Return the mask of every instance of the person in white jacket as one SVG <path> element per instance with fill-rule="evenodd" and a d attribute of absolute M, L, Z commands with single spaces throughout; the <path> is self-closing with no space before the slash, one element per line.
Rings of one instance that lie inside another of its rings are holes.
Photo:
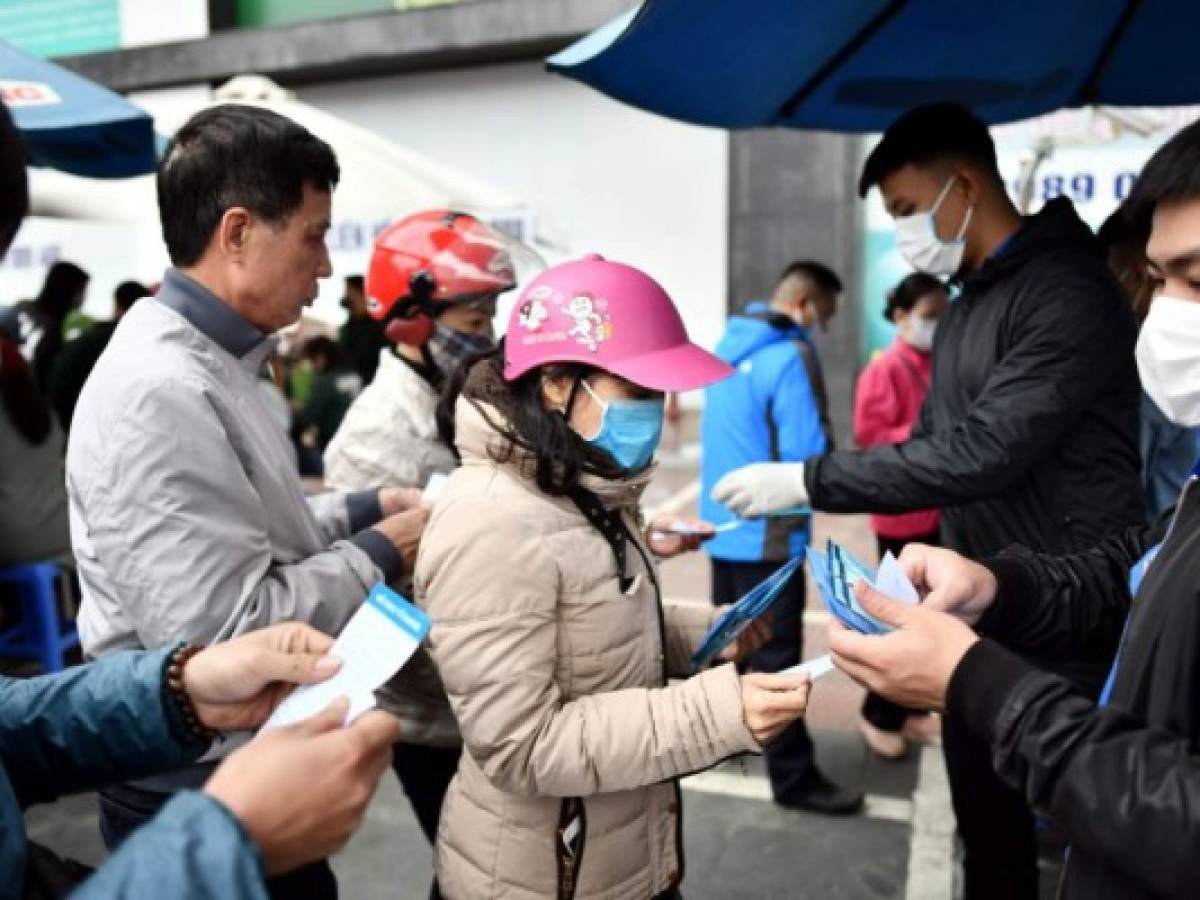
<path fill-rule="evenodd" d="M 454 451 L 440 438 L 436 415 L 442 384 L 463 361 L 494 346 L 492 326 L 498 295 L 516 285 L 514 266 L 503 235 L 469 215 L 436 208 L 409 216 L 380 233 L 376 241 L 366 283 L 369 313 L 383 324 L 390 345 L 382 351 L 374 379 L 351 406 L 324 453 L 325 483 L 334 490 L 354 492 L 388 486 L 423 489 L 435 474 L 447 474 L 458 465 Z M 461 754 L 461 737 L 442 684 L 428 656 L 420 650 L 402 674 L 382 691 L 384 707 L 401 719 L 403 740 L 395 746 L 393 765 L 429 843 L 435 842 L 441 805 Z"/>
<path fill-rule="evenodd" d="M 385 485 L 424 487 L 434 473 L 448 474 L 457 464 L 452 450 L 439 438 L 435 417 L 441 386 L 463 360 L 494 345 L 493 323 L 498 295 L 516 286 L 515 269 L 503 235 L 471 215 L 436 208 L 415 214 L 393 224 L 377 237 L 366 283 L 370 315 L 383 322 L 390 346 L 383 350 L 374 380 L 354 402 L 324 454 L 326 484 L 334 489 L 355 491 Z"/>

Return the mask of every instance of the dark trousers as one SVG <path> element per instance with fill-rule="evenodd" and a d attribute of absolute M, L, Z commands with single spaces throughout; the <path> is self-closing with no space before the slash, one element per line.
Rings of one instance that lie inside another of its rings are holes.
<path fill-rule="evenodd" d="M 772 608 L 773 623 L 771 638 L 749 659 L 749 669 L 772 673 L 797 664 L 801 661 L 805 585 L 804 574 L 802 570 L 795 573 Z M 812 741 L 802 717 L 792 723 L 782 734 L 764 748 L 764 753 L 774 796 L 785 802 L 803 789 L 812 772 L 814 763 Z M 782 562 L 736 562 L 712 559 L 712 597 L 715 604 L 726 605 L 736 601 L 779 568 Z"/>
<path fill-rule="evenodd" d="M 997 776 L 992 766 L 990 748 L 986 741 L 981 741 L 951 712 L 943 717 L 942 740 L 954 811 L 964 851 L 964 900 L 1038 900 L 1037 847 L 1033 816 L 1020 793 L 1008 788 Z"/>
<path fill-rule="evenodd" d="M 103 840 L 110 853 L 115 851 L 122 841 L 143 824 L 152 819 L 172 795 L 155 791 L 149 791 L 128 785 L 119 785 L 103 789 L 100 793 L 100 829 Z M 327 861 L 323 860 L 303 866 L 284 875 L 266 879 L 268 895 L 273 900 L 337 900 L 338 888 L 335 876 Z"/>
<path fill-rule="evenodd" d="M 435 844 L 442 805 L 450 783 L 456 771 L 461 754 L 461 747 L 437 747 L 403 743 L 397 743 L 393 753 L 393 768 L 410 803 L 422 830 L 431 845 Z"/>
<path fill-rule="evenodd" d="M 861 711 L 864 719 L 876 728 L 886 732 L 899 732 L 903 727 L 908 717 L 921 712 L 894 703 L 869 691 L 864 700 Z M 891 538 L 876 534 L 879 558 L 889 551 L 898 557 L 903 547 L 910 543 L 917 543 L 935 545 L 939 544 L 939 535 L 936 531 L 929 534 L 907 538 Z"/>

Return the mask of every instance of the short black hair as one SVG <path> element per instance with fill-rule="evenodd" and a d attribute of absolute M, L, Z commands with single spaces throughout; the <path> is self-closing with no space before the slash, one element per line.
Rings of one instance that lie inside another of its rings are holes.
<path fill-rule="evenodd" d="M 804 277 L 816 285 L 819 289 L 835 298 L 843 289 L 843 284 L 840 278 L 831 268 L 820 262 L 809 260 L 797 260 L 788 264 L 784 269 L 777 280 L 777 284 L 781 284 L 788 279 L 795 276 Z"/>
<path fill-rule="evenodd" d="M 887 129 L 878 145 L 870 153 L 864 164 L 858 185 L 859 197 L 865 197 L 871 188 L 877 186 L 888 176 L 907 165 L 923 165 L 944 160 L 965 162 L 994 177 L 998 183 L 1002 183 L 994 143 L 986 125 L 966 108 L 956 103 L 942 102 L 917 107 L 903 114 Z"/>
<path fill-rule="evenodd" d="M 72 262 L 60 260 L 53 263 L 48 269 L 41 288 L 35 300 L 38 307 L 55 319 L 62 320 L 77 307 L 81 292 L 85 290 L 90 279 L 88 272 Z"/>
<path fill-rule="evenodd" d="M 912 272 L 886 293 L 884 318 L 893 323 L 896 310 L 911 311 L 920 299 L 935 290 L 945 290 L 945 284 L 935 277 L 923 272 Z"/>
<path fill-rule="evenodd" d="M 364 291 L 365 285 L 363 275 L 359 274 L 345 276 L 345 285 L 356 289 L 361 292 Z"/>
<path fill-rule="evenodd" d="M 6 106 L 0 100 L 0 204 L 0 257 L 6 253 L 28 211 L 29 202 L 27 169 L 27 150 Z"/>
<path fill-rule="evenodd" d="M 329 337 L 322 335 L 317 335 L 307 340 L 303 346 L 302 351 L 303 358 L 314 360 L 319 357 L 323 357 L 328 368 L 333 369 L 341 367 L 343 363 L 343 356 L 340 345 Z"/>
<path fill-rule="evenodd" d="M 1200 120 L 1182 129 L 1153 154 L 1142 170 L 1129 197 L 1121 209 L 1134 233 L 1149 236 L 1154 209 L 1159 203 L 1200 199 Z"/>
<path fill-rule="evenodd" d="M 335 154 L 329 145 L 295 122 L 264 108 L 239 104 L 222 104 L 198 112 L 179 130 L 168 145 L 157 174 L 157 192 L 164 239 L 173 265 L 190 266 L 200 259 L 224 213 L 232 207 L 243 207 L 255 216 L 273 224 L 281 224 L 302 205 L 304 184 L 323 191 L 331 191 L 341 176 Z"/>
<path fill-rule="evenodd" d="M 129 280 L 118 285 L 114 292 L 114 302 L 121 311 L 128 311 L 134 304 L 138 300 L 151 295 L 149 289 L 138 281 Z"/>

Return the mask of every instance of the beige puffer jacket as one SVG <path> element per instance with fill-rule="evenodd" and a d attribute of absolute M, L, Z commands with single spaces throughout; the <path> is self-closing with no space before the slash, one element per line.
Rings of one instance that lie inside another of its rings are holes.
<path fill-rule="evenodd" d="M 457 410 L 458 445 L 464 465 L 452 475 L 424 535 L 416 571 L 416 598 L 435 620 L 429 643 L 467 746 L 444 804 L 436 852 L 436 871 L 441 893 L 452 900 L 560 898 L 650 899 L 675 887 L 683 874 L 677 777 L 708 767 L 728 756 L 760 749 L 744 724 L 739 683 L 733 665 L 723 665 L 666 688 L 665 674 L 685 675 L 689 657 L 715 614 L 707 604 L 659 603 L 656 588 L 635 548 L 629 547 L 628 574 L 641 573 L 626 596 L 620 592 L 616 562 L 610 546 L 568 499 L 543 495 L 517 461 L 497 465 L 487 448 L 498 436 L 472 401 L 460 399 Z M 638 502 L 649 475 L 621 482 L 584 482 L 610 509 L 622 508 L 635 535 Z M 500 421 L 496 410 L 484 406 L 491 421 Z"/>

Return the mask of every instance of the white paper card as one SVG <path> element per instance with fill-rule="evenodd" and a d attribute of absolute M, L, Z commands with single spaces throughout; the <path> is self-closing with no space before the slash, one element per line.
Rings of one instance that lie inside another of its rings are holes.
<path fill-rule="evenodd" d="M 424 505 L 431 507 L 444 490 L 448 482 L 448 476 L 443 473 L 438 472 L 431 475 L 426 485 L 422 494 L 422 501 Z"/>
<path fill-rule="evenodd" d="M 830 655 L 826 654 L 804 662 L 800 664 L 780 671 L 779 674 L 807 674 L 811 683 L 835 669 Z"/>
<path fill-rule="evenodd" d="M 426 614 L 383 584 L 377 584 L 338 637 L 330 652 L 344 663 L 338 672 L 325 682 L 299 687 L 281 703 L 263 727 L 267 729 L 302 721 L 320 712 L 338 697 L 346 696 L 351 700 L 346 724 L 375 706 L 374 691 L 388 680 L 408 661 L 428 632 L 431 622 Z"/>
<path fill-rule="evenodd" d="M 900 602 L 910 605 L 915 605 L 919 603 L 919 596 L 917 591 L 892 552 L 888 551 L 882 559 L 878 568 L 874 582 L 874 587 L 882 593 Z"/>

